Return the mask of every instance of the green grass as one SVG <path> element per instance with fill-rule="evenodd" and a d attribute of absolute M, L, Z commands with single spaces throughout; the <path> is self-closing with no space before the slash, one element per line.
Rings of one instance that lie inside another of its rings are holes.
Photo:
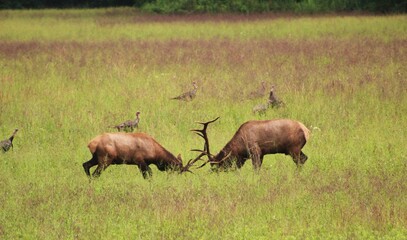
<path fill-rule="evenodd" d="M 264 15 L 236 16 L 171 16 L 143 15 L 128 9 L 101 9 L 97 10 L 63 10 L 0 11 L 0 139 L 8 137 L 17 126 L 20 130 L 14 141 L 14 150 L 0 155 L 0 239 L 136 239 L 306 239 L 363 239 L 368 238 L 401 239 L 407 237 L 407 186 L 406 182 L 407 158 L 407 69 L 407 19 L 405 15 L 387 16 L 332 16 L 300 17 Z M 253 119 L 292 118 L 317 128 L 303 151 L 310 157 L 301 172 L 297 172 L 291 159 L 283 155 L 266 155 L 260 174 L 254 174 L 250 160 L 241 170 L 224 173 L 210 173 L 208 167 L 183 175 L 160 172 L 153 166 L 153 179 L 145 181 L 136 166 L 111 166 L 95 181 L 89 183 L 81 164 L 92 157 L 86 146 L 89 140 L 101 133 L 115 130 L 108 127 L 134 117 L 136 110 L 141 110 L 140 131 L 147 132 L 174 154 L 181 153 L 185 161 L 196 156 L 190 149 L 202 147 L 202 140 L 188 130 L 199 126 L 195 122 L 222 117 L 208 129 L 212 152 L 219 151 L 243 122 Z M 286 108 L 269 110 L 265 116 L 252 115 L 251 108 L 265 99 L 248 100 L 244 97 L 263 81 L 276 86 L 278 96 L 286 102 Z M 172 97 L 191 87 L 191 81 L 198 81 L 199 89 L 196 99 L 188 103 L 169 101 Z"/>

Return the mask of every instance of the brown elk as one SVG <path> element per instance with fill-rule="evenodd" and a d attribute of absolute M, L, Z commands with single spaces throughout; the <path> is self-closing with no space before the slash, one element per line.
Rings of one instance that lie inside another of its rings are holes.
<path fill-rule="evenodd" d="M 209 142 L 206 131 L 209 124 L 216 121 L 219 117 L 211 121 L 202 123 L 204 129 L 196 129 L 192 130 L 205 140 L 204 150 L 192 149 L 201 153 L 198 158 L 202 157 L 206 155 L 209 160 L 200 167 L 210 162 L 212 166 L 220 168 L 230 168 L 235 163 L 237 168 L 241 168 L 247 159 L 252 159 L 253 166 L 255 170 L 259 170 L 262 164 L 264 155 L 280 153 L 291 156 L 294 162 L 298 167 L 306 162 L 307 156 L 301 150 L 308 140 L 310 136 L 310 131 L 300 122 L 288 119 L 265 120 L 259 121 L 249 121 L 241 125 L 239 129 L 228 143 L 223 148 L 218 154 L 214 156 L 210 153 Z"/>
<path fill-rule="evenodd" d="M 96 177 L 100 176 L 102 171 L 112 164 L 122 164 L 137 165 L 145 179 L 153 175 L 149 164 L 155 164 L 160 171 L 172 170 L 181 172 L 189 171 L 189 167 L 198 159 L 195 159 L 193 163 L 191 159 L 186 166 L 183 166 L 181 156 L 176 157 L 159 144 L 156 140 L 147 134 L 143 133 L 105 133 L 94 138 L 89 142 L 88 147 L 92 155 L 92 159 L 82 164 L 86 174 L 90 177 L 90 168 L 96 165 L 98 166 L 91 176 Z"/>

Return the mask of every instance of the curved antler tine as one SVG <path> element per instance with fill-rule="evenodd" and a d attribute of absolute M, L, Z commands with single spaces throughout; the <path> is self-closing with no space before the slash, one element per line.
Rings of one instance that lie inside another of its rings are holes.
<path fill-rule="evenodd" d="M 199 156 L 195 158 L 197 159 L 195 160 L 203 160 L 200 158 L 208 154 L 205 153 L 207 152 L 198 149 L 194 149 L 190 151 L 200 152 Z"/>
<path fill-rule="evenodd" d="M 200 152 L 201 153 L 200 157 L 207 155 L 211 156 L 209 157 L 214 157 L 214 155 L 209 153 L 205 150 L 196 149 L 193 149 L 189 151 Z"/>
<path fill-rule="evenodd" d="M 200 156 L 199 158 L 191 159 L 189 160 L 186 166 L 187 167 L 189 168 L 190 167 L 197 161 L 200 160 Z"/>
<path fill-rule="evenodd" d="M 184 167 L 184 168 L 190 165 L 190 163 L 192 160 L 191 158 Z"/>
<path fill-rule="evenodd" d="M 202 133 L 203 130 L 199 129 L 191 129 L 190 131 L 201 133 Z"/>
<path fill-rule="evenodd" d="M 196 134 L 203 138 L 204 138 L 204 134 L 203 134 L 202 130 L 198 130 L 192 129 L 194 130 L 189 130 L 192 131 Z"/>
<path fill-rule="evenodd" d="M 204 167 L 209 161 L 210 163 L 209 159 L 208 161 L 204 162 L 201 166 L 197 167 L 197 169 Z"/>
<path fill-rule="evenodd" d="M 201 122 L 197 121 L 195 122 L 203 125 L 207 125 L 216 121 L 221 117 L 218 117 L 210 121 L 206 122 Z"/>
<path fill-rule="evenodd" d="M 210 121 L 206 122 L 206 124 L 212 123 L 218 120 L 220 117 L 218 117 Z"/>
<path fill-rule="evenodd" d="M 199 152 L 203 155 L 201 156 L 206 155 L 209 153 L 205 150 L 195 149 L 194 149 L 193 149 L 189 151 Z"/>
<path fill-rule="evenodd" d="M 203 150 L 197 149 L 191 149 L 190 151 L 201 152 L 205 152 Z"/>
<path fill-rule="evenodd" d="M 185 168 L 181 169 L 180 173 L 183 174 L 181 173 L 188 172 L 194 174 L 193 172 L 188 169 L 190 168 L 183 167 Z"/>
<path fill-rule="evenodd" d="M 232 153 L 232 151 L 230 151 L 226 156 L 222 158 L 223 159 L 219 161 L 219 163 L 224 161 L 230 157 Z"/>

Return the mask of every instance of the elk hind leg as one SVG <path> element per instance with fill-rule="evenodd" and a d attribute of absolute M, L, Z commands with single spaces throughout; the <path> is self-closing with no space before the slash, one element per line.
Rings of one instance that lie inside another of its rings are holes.
<path fill-rule="evenodd" d="M 112 160 L 107 155 L 103 157 L 99 157 L 98 165 L 96 169 L 93 173 L 92 175 L 95 179 L 96 178 L 100 176 L 102 171 L 104 170 L 111 164 Z"/>

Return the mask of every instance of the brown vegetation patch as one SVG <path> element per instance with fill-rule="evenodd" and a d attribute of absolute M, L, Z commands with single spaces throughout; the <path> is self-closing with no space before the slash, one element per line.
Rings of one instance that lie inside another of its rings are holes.
<path fill-rule="evenodd" d="M 0 42 L 0 56 L 6 60 L 21 59 L 34 60 L 38 68 L 44 68 L 50 63 L 64 71 L 71 70 L 65 74 L 73 80 L 78 78 L 79 69 L 104 67 L 112 69 L 116 66 L 133 71 L 150 71 L 159 68 L 170 68 L 180 72 L 187 71 L 187 66 L 194 66 L 203 76 L 213 74 L 214 69 L 224 72 L 233 77 L 235 83 L 245 85 L 264 80 L 272 80 L 274 84 L 284 84 L 286 88 L 294 88 L 291 90 L 300 90 L 305 86 L 312 91 L 322 89 L 326 94 L 335 95 L 342 93 L 353 94 L 357 89 L 376 85 L 381 92 L 383 98 L 402 96 L 407 90 L 403 87 L 407 82 L 405 69 L 397 64 L 391 65 L 393 63 L 407 62 L 407 56 L 406 52 L 407 40 L 397 40 L 386 42 L 368 38 L 362 39 L 337 40 L 332 38 L 308 41 L 271 39 L 267 40 L 239 40 L 220 38 L 206 40 L 181 40 L 155 41 L 133 41 L 125 40 L 118 42 L 55 42 L 47 43 L 34 41 L 28 42 Z M 392 79 L 384 78 L 389 73 L 382 73 L 388 67 L 395 70 Z"/>
<path fill-rule="evenodd" d="M 107 12 L 99 16 L 96 21 L 102 26 L 109 25 L 124 24 L 135 23 L 133 24 L 154 23 L 163 23 L 186 22 L 190 23 L 207 22 L 216 22 L 214 23 L 223 22 L 248 22 L 265 20 L 278 19 L 285 18 L 283 19 L 296 18 L 300 17 L 300 16 L 288 13 L 269 13 L 247 14 L 236 14 L 226 13 L 212 14 L 208 13 L 196 14 L 159 14 L 147 13 L 133 12 L 135 13 L 127 12 L 125 14 L 115 11 L 107 11 Z"/>
<path fill-rule="evenodd" d="M 363 64 L 384 65 L 390 61 L 403 62 L 407 61 L 406 50 L 407 40 L 397 40 L 387 43 L 371 39 L 359 39 L 341 40 L 329 39 L 309 41 L 283 40 L 236 40 L 219 38 L 208 40 L 180 40 L 158 41 L 131 41 L 125 40 L 118 42 L 56 42 L 46 43 L 34 41 L 26 42 L 0 42 L 0 54 L 7 59 L 19 57 L 34 57 L 38 55 L 48 56 L 50 60 L 56 60 L 60 58 L 64 60 L 71 61 L 79 56 L 83 58 L 102 58 L 106 59 L 115 62 L 118 58 L 125 63 L 147 64 L 185 64 L 193 62 L 216 65 L 220 63 L 233 64 L 248 64 L 254 61 L 259 64 L 268 64 L 276 70 L 280 70 L 293 60 L 293 68 L 300 68 L 316 65 L 330 71 L 342 68 L 346 65 L 351 67 Z M 373 76 L 367 72 L 363 81 L 371 81 Z"/>

